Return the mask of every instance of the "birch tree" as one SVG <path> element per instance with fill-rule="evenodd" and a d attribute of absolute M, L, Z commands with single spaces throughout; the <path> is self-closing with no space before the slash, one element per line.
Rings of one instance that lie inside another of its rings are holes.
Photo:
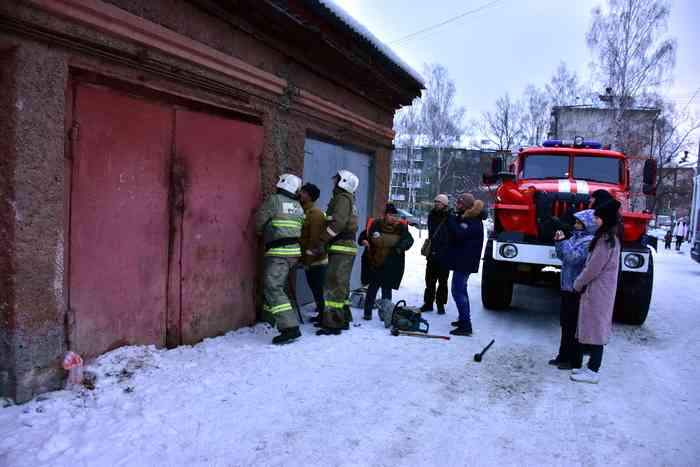
<path fill-rule="evenodd" d="M 531 84 L 525 88 L 523 100 L 524 104 L 523 125 L 524 136 L 527 144 L 531 146 L 538 145 L 542 142 L 547 134 L 550 120 L 550 115 L 551 105 L 546 92 L 538 88 Z"/>
<path fill-rule="evenodd" d="M 443 158 L 445 148 L 451 147 L 460 140 L 464 132 L 464 126 L 463 122 L 465 111 L 464 107 L 456 105 L 456 87 L 454 81 L 450 78 L 447 70 L 444 66 L 437 64 L 425 65 L 424 74 L 427 80 L 426 87 L 421 100 L 421 109 L 420 116 L 422 132 L 429 146 L 434 147 L 437 153 L 437 188 L 439 192 L 449 169 L 453 156 L 449 155 Z"/>
<path fill-rule="evenodd" d="M 421 100 L 417 97 L 411 105 L 401 109 L 396 113 L 394 121 L 395 143 L 397 147 L 405 148 L 407 157 L 407 168 L 408 200 L 409 210 L 413 210 L 415 206 L 415 185 L 416 185 L 414 165 L 414 151 L 420 140 L 422 135 L 421 122 Z M 393 186 L 394 169 L 391 173 L 392 182 L 389 187 Z"/>
<path fill-rule="evenodd" d="M 523 106 L 518 102 L 512 99 L 508 93 L 503 96 L 498 98 L 496 102 L 495 110 L 484 112 L 479 123 L 483 135 L 500 151 L 506 151 L 511 150 L 522 141 L 524 133 L 523 116 Z"/>
<path fill-rule="evenodd" d="M 587 41 L 590 48 L 598 58 L 591 64 L 602 87 L 609 90 L 608 103 L 615 111 L 613 134 L 615 147 L 624 151 L 628 143 L 629 125 L 625 118 L 625 111 L 631 109 L 635 103 L 642 103 L 669 78 L 675 63 L 676 41 L 665 36 L 670 12 L 670 3 L 666 0 L 608 0 L 606 8 L 599 6 L 592 10 L 592 22 L 587 35 Z"/>

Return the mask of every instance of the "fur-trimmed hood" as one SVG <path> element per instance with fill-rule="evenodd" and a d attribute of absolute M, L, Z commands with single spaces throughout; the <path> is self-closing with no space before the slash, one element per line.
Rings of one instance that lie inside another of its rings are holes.
<path fill-rule="evenodd" d="M 480 217 L 484 209 L 484 205 L 483 201 L 479 200 L 475 200 L 473 206 L 465 211 L 462 215 L 463 218 L 467 219 Z"/>

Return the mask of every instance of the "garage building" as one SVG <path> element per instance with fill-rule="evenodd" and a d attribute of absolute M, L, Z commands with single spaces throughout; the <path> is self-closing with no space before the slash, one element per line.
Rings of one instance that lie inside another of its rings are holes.
<path fill-rule="evenodd" d="M 321 186 L 328 201 L 331 175 L 341 167 L 355 171 L 362 180 L 357 202 L 362 218 L 381 210 L 388 194 L 393 112 L 420 94 L 422 79 L 329 0 L 148 0 L 23 0 L 0 3 L 0 286 L 0 395 L 21 402 L 62 385 L 61 356 L 70 348 L 88 359 L 123 345 L 178 346 L 255 323 L 260 250 L 253 226 L 253 213 L 283 171 L 292 171 Z"/>

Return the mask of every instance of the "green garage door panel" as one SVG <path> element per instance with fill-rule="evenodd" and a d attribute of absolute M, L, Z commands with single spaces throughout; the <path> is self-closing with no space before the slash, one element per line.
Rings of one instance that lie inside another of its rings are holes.
<path fill-rule="evenodd" d="M 328 203 L 332 195 L 333 185 L 331 178 L 341 169 L 348 169 L 359 177 L 360 184 L 356 194 L 357 206 L 359 217 L 359 232 L 364 229 L 370 210 L 373 189 L 372 160 L 371 155 L 339 145 L 311 138 L 307 138 L 305 142 L 304 181 L 313 183 L 321 189 L 321 196 L 316 204 L 325 211 Z M 312 296 L 302 272 L 297 277 L 297 298 L 300 304 L 305 304 L 313 302 Z M 357 288 L 361 286 L 360 273 L 360 260 L 358 256 L 354 266 L 351 284 L 351 288 Z"/>

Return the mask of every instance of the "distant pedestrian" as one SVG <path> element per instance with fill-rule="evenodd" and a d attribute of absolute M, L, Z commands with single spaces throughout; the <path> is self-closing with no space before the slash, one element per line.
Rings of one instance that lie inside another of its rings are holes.
<path fill-rule="evenodd" d="M 365 249 L 362 259 L 362 284 L 369 284 L 364 305 L 364 320 L 372 320 L 372 311 L 378 290 L 382 289 L 382 299 L 392 300 L 392 290 L 398 290 L 405 270 L 405 252 L 410 249 L 414 242 L 407 225 L 401 222 L 397 208 L 392 204 L 386 204 L 383 218 L 374 220 L 367 229 L 360 234 L 358 241 Z"/>
<path fill-rule="evenodd" d="M 671 247 L 673 238 L 673 234 L 671 229 L 667 230 L 665 235 L 664 237 L 665 245 L 665 249 L 670 251 Z"/>
<path fill-rule="evenodd" d="M 457 199 L 454 213 L 450 214 L 447 221 L 447 227 L 449 232 L 448 247 L 445 254 L 441 259 L 444 265 L 453 271 L 452 284 L 452 297 L 458 307 L 459 319 L 451 324 L 456 327 L 450 334 L 461 336 L 470 336 L 473 332 L 471 319 L 469 299 L 467 286 L 470 274 L 478 272 L 480 263 L 484 240 L 483 223 L 485 215 L 483 202 L 474 198 L 472 194 L 464 193 Z"/>
<path fill-rule="evenodd" d="M 560 277 L 561 297 L 560 314 L 561 336 L 559 351 L 556 357 L 549 361 L 549 365 L 556 365 L 560 369 L 573 369 L 572 363 L 576 353 L 576 341 L 575 337 L 579 312 L 580 294 L 574 290 L 573 283 L 583 269 L 588 255 L 589 246 L 598 227 L 594 220 L 594 210 L 589 209 L 574 214 L 575 222 L 573 234 L 569 239 L 565 239 L 563 231 L 557 231 L 554 238 L 557 257 L 562 261 Z"/>
<path fill-rule="evenodd" d="M 599 379 L 598 372 L 601 366 L 604 346 L 608 343 L 612 330 L 612 317 L 617 287 L 621 245 L 618 226 L 620 202 L 611 200 L 599 205 L 595 210 L 595 222 L 599 226 L 589 246 L 589 255 L 583 270 L 574 282 L 574 289 L 581 294 L 577 332 L 577 350 L 573 363 L 571 379 L 580 382 L 597 383 Z M 590 358 L 586 369 L 581 369 L 585 344 L 590 351 Z"/>
<path fill-rule="evenodd" d="M 677 222 L 673 230 L 673 235 L 676 240 L 676 251 L 680 251 L 683 242 L 688 232 L 688 227 L 685 221 L 683 220 Z"/>
<path fill-rule="evenodd" d="M 328 261 L 327 254 L 322 248 L 321 235 L 325 228 L 325 215 L 321 209 L 314 205 L 320 196 L 320 189 L 314 184 L 308 183 L 301 187 L 300 199 L 305 215 L 300 241 L 302 250 L 302 263 L 304 267 L 307 281 L 315 302 L 317 315 L 310 320 L 314 322 L 319 322 L 323 311 L 325 307 L 324 292 L 323 288 Z M 317 254 L 312 253 L 314 250 Z"/>
<path fill-rule="evenodd" d="M 449 236 L 446 224 L 450 212 L 449 207 L 449 200 L 446 194 L 439 194 L 434 201 L 434 207 L 428 215 L 428 237 L 421 252 L 427 259 L 425 278 L 426 287 L 424 294 L 424 303 L 420 311 L 427 312 L 433 311 L 433 304 L 437 303 L 437 314 L 444 314 L 446 304 L 448 300 L 448 283 L 450 270 L 441 263 L 440 258 L 445 255 L 448 245 Z"/>

